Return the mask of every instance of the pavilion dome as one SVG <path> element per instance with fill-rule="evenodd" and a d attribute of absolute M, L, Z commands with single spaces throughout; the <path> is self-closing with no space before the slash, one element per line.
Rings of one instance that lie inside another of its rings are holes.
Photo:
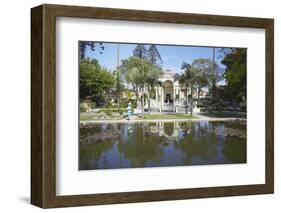
<path fill-rule="evenodd" d="M 171 77 L 175 77 L 174 76 L 175 73 L 173 71 L 169 70 L 165 70 L 163 73 L 163 76 Z"/>
<path fill-rule="evenodd" d="M 174 72 L 170 70 L 166 70 L 166 72 L 165 70 L 159 80 L 162 82 L 169 81 L 171 81 L 173 84 L 174 80 Z"/>

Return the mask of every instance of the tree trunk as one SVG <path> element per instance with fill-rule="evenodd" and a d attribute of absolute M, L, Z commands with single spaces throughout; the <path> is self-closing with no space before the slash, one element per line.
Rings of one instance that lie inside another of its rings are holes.
<path fill-rule="evenodd" d="M 186 103 L 185 114 L 188 114 L 188 88 L 186 85 Z"/>
<path fill-rule="evenodd" d="M 197 100 L 197 109 L 199 105 L 200 94 L 201 90 L 200 86 L 198 89 Z"/>
<path fill-rule="evenodd" d="M 147 95 L 148 101 L 148 111 L 150 114 L 150 92 L 151 90 L 149 86 L 148 87 L 148 97 Z"/>
<path fill-rule="evenodd" d="M 142 118 L 144 118 L 144 85 L 142 88 L 142 95 L 141 100 L 142 114 Z"/>
<path fill-rule="evenodd" d="M 213 83 L 212 88 L 212 97 L 213 103 L 216 99 L 216 84 L 214 80 L 213 82 L 212 85 Z"/>
<path fill-rule="evenodd" d="M 191 87 L 191 93 L 190 106 L 190 113 L 192 117 L 193 114 L 193 87 Z"/>
<path fill-rule="evenodd" d="M 119 93 L 117 96 L 117 99 L 118 111 L 120 110 L 120 106 Z"/>
<path fill-rule="evenodd" d="M 139 100 L 139 96 L 138 89 L 140 87 L 136 86 L 135 88 L 136 98 L 137 104 Z"/>

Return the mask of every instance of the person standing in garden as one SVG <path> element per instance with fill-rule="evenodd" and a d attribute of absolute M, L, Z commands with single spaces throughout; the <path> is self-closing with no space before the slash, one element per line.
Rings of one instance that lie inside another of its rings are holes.
<path fill-rule="evenodd" d="M 131 103 L 129 103 L 127 108 L 128 114 L 128 120 L 131 120 L 131 114 L 132 112 Z"/>

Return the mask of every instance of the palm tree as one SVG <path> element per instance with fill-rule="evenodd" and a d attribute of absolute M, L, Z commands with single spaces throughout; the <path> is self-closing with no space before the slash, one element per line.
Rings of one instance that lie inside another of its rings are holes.
<path fill-rule="evenodd" d="M 141 66 L 139 70 L 138 68 L 138 75 L 137 73 L 138 79 L 139 82 L 140 80 L 140 88 L 142 92 L 141 98 L 142 112 L 142 117 L 144 117 L 144 83 L 144 79 L 142 79 L 142 75 L 143 77 L 145 72 L 144 67 L 144 60 L 148 59 L 147 58 L 147 51 L 145 45 L 141 44 L 138 44 L 133 51 L 133 56 L 137 58 L 141 59 L 140 64 Z"/>
<path fill-rule="evenodd" d="M 128 83 L 130 83 L 137 88 L 140 88 L 142 92 L 141 100 L 142 116 L 143 118 L 144 116 L 144 89 L 148 82 L 151 75 L 152 70 L 156 70 L 155 66 L 146 60 L 136 57 L 129 57 L 131 58 L 122 61 L 121 69 Z"/>
<path fill-rule="evenodd" d="M 179 83 L 185 86 L 186 88 L 186 107 L 185 112 L 187 115 L 188 111 L 188 101 L 187 103 L 188 95 L 188 90 L 189 86 L 191 90 L 190 109 L 190 113 L 192 117 L 193 111 L 193 92 L 196 81 L 196 74 L 194 68 L 189 64 L 185 62 L 183 62 L 181 69 L 185 71 L 180 75 L 179 79 Z"/>
<path fill-rule="evenodd" d="M 200 94 L 203 87 L 206 87 L 209 83 L 208 79 L 207 78 L 207 77 L 201 74 L 197 76 L 196 79 L 196 85 L 198 90 L 197 97 L 197 107 L 199 104 Z"/>
<path fill-rule="evenodd" d="M 150 112 L 150 95 L 153 87 L 157 85 L 158 84 L 158 80 L 162 73 L 162 71 L 160 67 L 156 66 L 152 66 L 148 73 L 147 81 L 148 95 L 148 112 Z"/>
<path fill-rule="evenodd" d="M 124 89 L 124 86 L 122 80 L 121 72 L 119 68 L 119 67 L 113 72 L 114 80 L 114 85 L 115 83 L 114 87 L 117 101 L 118 109 L 119 111 L 120 107 L 120 98 L 121 94 Z"/>

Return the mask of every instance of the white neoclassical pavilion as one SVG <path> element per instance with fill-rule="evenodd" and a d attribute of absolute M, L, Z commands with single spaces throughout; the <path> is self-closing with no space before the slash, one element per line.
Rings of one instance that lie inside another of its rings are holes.
<path fill-rule="evenodd" d="M 184 86 L 180 85 L 178 81 L 174 79 L 174 73 L 167 69 L 159 79 L 160 84 L 154 87 L 154 96 L 150 95 L 150 109 L 154 111 L 161 112 L 163 111 L 180 112 L 185 110 L 186 103 L 189 104 L 189 100 L 191 92 L 189 87 L 188 89 Z M 148 107 L 148 102 L 146 102 L 145 105 L 145 109 L 149 108 Z M 197 92 L 194 92 L 193 97 L 197 97 Z M 145 94 L 147 94 L 148 90 L 146 89 L 144 90 Z"/>

